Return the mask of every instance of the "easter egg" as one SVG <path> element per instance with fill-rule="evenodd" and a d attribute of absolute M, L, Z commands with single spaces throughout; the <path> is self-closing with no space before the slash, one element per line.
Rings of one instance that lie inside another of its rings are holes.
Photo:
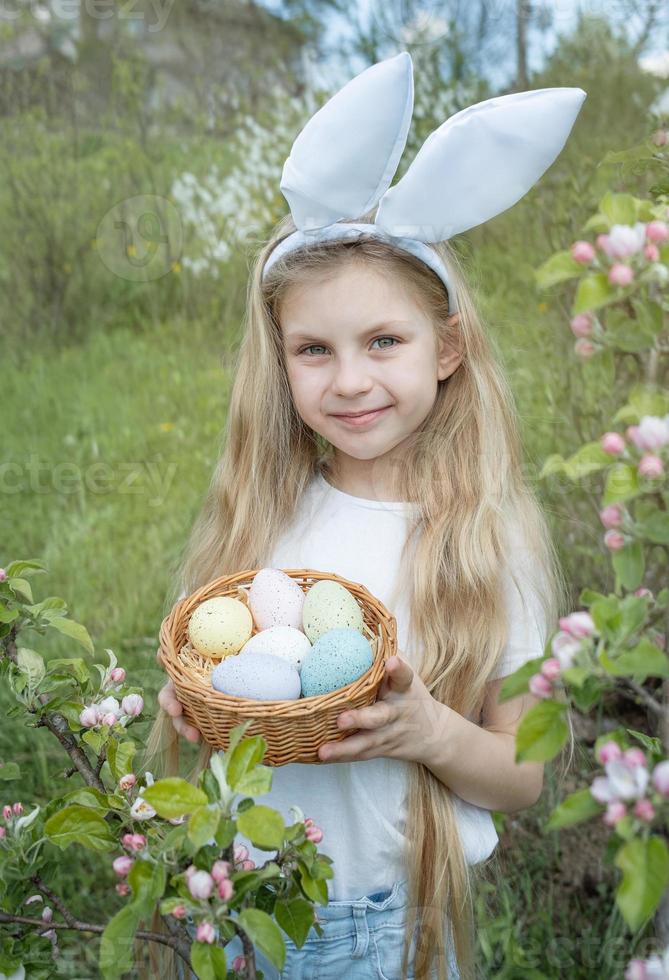
<path fill-rule="evenodd" d="M 330 580 L 322 579 L 311 586 L 306 594 L 304 602 L 302 628 L 313 645 L 325 632 L 334 629 L 351 628 L 363 632 L 364 623 L 361 609 L 355 597 L 340 583 Z"/>
<path fill-rule="evenodd" d="M 240 652 L 240 657 L 250 652 L 261 652 L 281 657 L 294 666 L 300 672 L 305 657 L 312 651 L 312 646 L 308 638 L 302 631 L 289 626 L 274 626 L 259 631 L 249 639 Z"/>
<path fill-rule="evenodd" d="M 212 670 L 211 677 L 212 686 L 215 690 L 232 696 L 257 700 L 291 700 L 299 698 L 301 690 L 300 676 L 296 668 L 282 658 L 259 652 L 250 652 L 226 658 Z"/>
<path fill-rule="evenodd" d="M 269 567 L 258 570 L 253 579 L 248 593 L 249 607 L 254 621 L 259 630 L 264 630 L 274 626 L 288 626 L 298 629 L 302 629 L 302 610 L 304 602 L 304 592 L 297 582 L 281 569 Z"/>
<path fill-rule="evenodd" d="M 210 658 L 226 657 L 237 653 L 251 636 L 253 627 L 252 616 L 245 604 L 240 600 L 230 597 L 219 596 L 203 601 L 195 610 L 190 618 L 187 630 L 190 643 L 201 655 Z"/>
<path fill-rule="evenodd" d="M 343 687 L 355 681 L 373 665 L 373 652 L 369 640 L 355 628 L 338 628 L 324 633 L 314 644 L 310 653 L 304 661 L 301 672 L 301 689 L 304 697 L 324 694 Z"/>

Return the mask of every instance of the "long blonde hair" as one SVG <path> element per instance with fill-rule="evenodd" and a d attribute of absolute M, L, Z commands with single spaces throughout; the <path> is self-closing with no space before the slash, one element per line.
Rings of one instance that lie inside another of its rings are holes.
<path fill-rule="evenodd" d="M 301 496 L 318 470 L 327 474 L 334 458 L 334 448 L 304 423 L 293 403 L 286 370 L 280 328 L 281 303 L 292 286 L 321 280 L 347 262 L 358 261 L 404 285 L 429 314 L 438 336 L 463 353 L 459 367 L 439 385 L 433 408 L 409 442 L 405 464 L 394 473 L 399 499 L 420 505 L 404 549 L 416 542 L 415 558 L 401 562 L 410 603 L 411 636 L 420 637 L 422 659 L 419 674 L 435 699 L 478 721 L 488 679 L 501 658 L 509 634 L 503 584 L 505 567 L 520 588 L 514 569 L 505 562 L 517 547 L 520 528 L 523 552 L 531 561 L 531 581 L 549 628 L 565 610 L 567 591 L 548 525 L 523 469 L 521 437 L 512 393 L 481 320 L 455 250 L 445 241 L 432 246 L 446 264 L 458 296 L 460 320 L 449 319 L 448 295 L 441 281 L 423 262 L 374 237 L 324 243 L 294 251 L 277 262 L 263 282 L 262 269 L 272 249 L 296 228 L 290 214 L 280 221 L 257 255 L 249 278 L 245 327 L 237 359 L 223 446 L 203 507 L 191 532 L 166 609 L 183 589 L 189 593 L 218 576 L 267 564 L 279 536 L 289 525 Z M 414 962 L 415 977 L 426 978 L 437 957 L 439 980 L 447 977 L 445 922 L 449 925 L 462 980 L 474 976 L 475 945 L 472 870 L 465 860 L 451 792 L 427 767 L 417 763 L 410 767 L 407 825 L 409 894 L 402 975 L 406 976 L 410 940 L 417 924 L 421 929 Z M 168 750 L 168 768 L 175 769 L 174 735 L 169 717 L 160 711 L 147 745 L 149 759 Z M 209 761 L 211 749 L 204 744 L 191 778 Z M 373 210 L 356 221 L 374 221 Z"/>

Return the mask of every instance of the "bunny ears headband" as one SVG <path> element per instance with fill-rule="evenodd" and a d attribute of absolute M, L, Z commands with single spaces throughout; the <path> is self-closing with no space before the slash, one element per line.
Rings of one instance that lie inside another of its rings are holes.
<path fill-rule="evenodd" d="M 413 66 L 410 54 L 405 51 L 368 67 L 352 79 L 312 116 L 295 140 L 283 168 L 280 189 L 288 202 L 297 230 L 278 244 L 265 263 L 262 276 L 285 254 L 310 243 L 372 235 L 385 240 L 422 260 L 441 278 L 447 288 L 452 313 L 459 309 L 446 266 L 428 243 L 442 241 L 482 223 L 514 205 L 535 184 L 561 152 L 587 94 L 581 88 L 559 87 L 526 91 L 492 98 L 455 113 L 428 136 L 404 175 L 393 188 L 389 188 L 405 146 L 413 110 Z M 378 204 L 374 223 L 340 221 L 366 212 Z"/>

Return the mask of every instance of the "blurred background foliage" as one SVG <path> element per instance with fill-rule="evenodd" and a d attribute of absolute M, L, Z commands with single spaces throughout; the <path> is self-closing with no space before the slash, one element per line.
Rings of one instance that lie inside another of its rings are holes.
<path fill-rule="evenodd" d="M 606 189 L 647 194 L 644 178 L 602 159 L 648 138 L 669 114 L 668 12 L 652 0 L 596 4 L 567 18 L 567 4 L 500 0 L 347 3 L 343 0 L 289 0 L 280 4 L 202 0 L 58 3 L 16 0 L 0 17 L 0 254 L 2 385 L 0 566 L 18 557 L 43 558 L 50 570 L 49 590 L 67 598 L 74 618 L 86 624 L 100 652 L 109 646 L 152 698 L 164 678 L 153 660 L 159 627 L 173 589 L 174 568 L 218 457 L 242 321 L 249 261 L 260 240 L 288 208 L 278 189 L 282 164 L 300 127 L 334 90 L 367 65 L 406 48 L 414 57 L 415 111 L 398 179 L 430 132 L 457 110 L 495 94 L 558 85 L 581 86 L 588 96 L 565 150 L 535 188 L 516 207 L 458 239 L 494 342 L 511 378 L 522 423 L 529 477 L 534 481 L 546 457 L 600 436 L 617 406 L 616 383 L 643 376 L 643 365 L 632 353 L 616 367 L 626 377 L 574 360 L 568 309 L 535 287 L 533 271 L 555 250 L 570 247 Z M 619 977 L 629 957 L 629 940 L 610 900 L 616 877 L 600 860 L 604 832 L 589 826 L 536 842 L 542 819 L 563 795 L 547 766 L 546 792 L 535 808 L 515 818 L 495 815 L 502 843 L 479 889 L 480 944 L 485 977 Z M 594 492 L 552 478 L 538 485 L 576 599 L 582 587 L 611 589 Z M 0 758 L 32 761 L 25 799 L 49 796 L 57 747 L 2 726 Z M 114 910 L 113 874 L 84 859 L 65 874 L 61 889 L 75 913 L 90 912 L 92 896 Z M 95 976 L 97 951 L 77 936 L 63 937 L 59 976 Z M 68 655 L 67 641 L 55 640 L 53 655 Z M 627 723 L 643 729 L 644 713 Z"/>

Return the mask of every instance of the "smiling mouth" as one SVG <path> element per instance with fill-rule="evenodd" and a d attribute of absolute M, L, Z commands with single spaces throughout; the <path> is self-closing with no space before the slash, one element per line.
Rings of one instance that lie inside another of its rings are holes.
<path fill-rule="evenodd" d="M 372 421 L 379 417 L 392 406 L 385 406 L 385 407 L 358 415 L 335 415 L 333 416 L 343 422 L 353 426 L 366 424 L 367 422 Z"/>

